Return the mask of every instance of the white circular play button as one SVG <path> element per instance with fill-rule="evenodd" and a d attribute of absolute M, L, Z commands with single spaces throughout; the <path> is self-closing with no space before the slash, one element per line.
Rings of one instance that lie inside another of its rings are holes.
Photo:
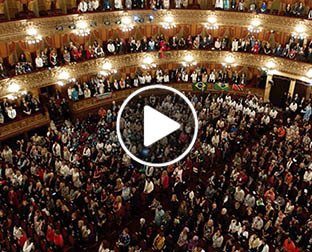
<path fill-rule="evenodd" d="M 162 85 L 151 85 L 139 89 L 132 93 L 123 103 L 118 113 L 117 120 L 117 134 L 119 142 L 124 150 L 133 160 L 144 165 L 158 167 L 168 166 L 177 162 L 184 158 L 192 148 L 196 140 L 198 131 L 198 121 L 196 112 L 190 100 L 181 92 L 173 88 Z"/>

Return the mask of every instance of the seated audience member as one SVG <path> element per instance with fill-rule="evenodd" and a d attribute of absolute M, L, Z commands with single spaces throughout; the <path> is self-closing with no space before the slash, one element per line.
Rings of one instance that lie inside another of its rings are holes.
<path fill-rule="evenodd" d="M 8 118 L 12 120 L 15 119 L 17 114 L 15 108 L 14 110 L 13 106 L 12 106 L 8 107 L 8 108 L 6 112 L 7 112 L 7 116 L 10 117 Z"/>
<path fill-rule="evenodd" d="M 82 12 L 83 13 L 88 11 L 88 3 L 84 0 L 82 0 L 78 5 L 78 12 Z"/>

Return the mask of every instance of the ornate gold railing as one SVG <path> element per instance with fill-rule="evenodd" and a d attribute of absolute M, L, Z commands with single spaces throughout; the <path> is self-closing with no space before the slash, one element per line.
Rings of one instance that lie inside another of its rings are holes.
<path fill-rule="evenodd" d="M 91 112 L 98 109 L 102 106 L 109 104 L 113 101 L 120 102 L 124 100 L 133 92 L 138 88 L 127 89 L 118 91 L 112 93 L 112 98 L 102 99 L 98 99 L 94 97 L 86 99 L 81 100 L 76 102 L 70 102 L 70 108 L 73 117 L 86 116 L 87 112 Z M 263 98 L 264 94 L 264 90 L 257 88 L 250 88 L 246 87 L 243 91 L 237 91 L 231 90 L 230 93 L 239 94 L 241 95 L 246 94 L 249 92 L 253 94 Z M 172 83 L 167 85 L 175 88 L 181 91 L 186 92 L 193 92 L 192 83 Z M 208 84 L 207 92 L 219 92 L 214 89 L 213 84 Z M 149 94 L 147 91 L 145 94 Z"/>
<path fill-rule="evenodd" d="M 36 128 L 41 127 L 50 123 L 50 120 L 48 112 L 43 113 L 45 114 L 41 113 L 35 114 L 16 121 L 13 121 L 4 125 L 0 127 L 0 140 L 4 140 L 14 136 L 16 136 Z"/>
<path fill-rule="evenodd" d="M 38 18 L 27 20 L 13 21 L 0 23 L 0 28 L 1 32 L 0 37 L 0 41 L 11 41 L 24 40 L 27 33 L 27 28 L 32 27 L 38 30 L 42 36 L 51 35 L 57 33 L 67 33 L 71 31 L 69 25 L 74 24 L 82 20 L 86 21 L 89 25 L 94 22 L 98 25 L 92 29 L 101 28 L 99 27 L 116 28 L 120 25 L 115 23 L 124 16 L 130 16 L 137 15 L 144 17 L 145 23 L 136 23 L 136 25 L 144 25 L 149 22 L 147 17 L 152 14 L 154 17 L 152 24 L 159 25 L 164 21 L 164 17 L 168 15 L 173 16 L 175 24 L 204 24 L 208 23 L 208 17 L 213 16 L 215 17 L 219 26 L 231 26 L 248 27 L 255 18 L 260 21 L 262 29 L 291 33 L 295 32 L 298 25 L 302 26 L 307 36 L 312 36 L 312 29 L 309 28 L 312 26 L 312 21 L 307 19 L 301 19 L 282 16 L 270 15 L 256 15 L 252 13 L 242 12 L 217 11 L 211 10 L 178 10 L 174 9 L 169 11 L 159 11 L 155 12 L 151 10 L 130 10 L 124 11 L 102 12 L 79 14 L 42 18 Z M 63 27 L 63 31 L 57 31 L 55 27 L 60 25 Z M 105 25 L 105 21 L 110 21 L 110 25 Z"/>
<path fill-rule="evenodd" d="M 268 62 L 273 62 L 275 66 L 271 74 L 276 74 L 294 79 L 298 79 L 303 81 L 307 81 L 306 75 L 312 65 L 307 63 L 290 60 L 284 58 L 268 56 L 259 54 L 245 53 L 237 52 L 233 53 L 226 51 L 212 51 L 190 50 L 179 50 L 173 51 L 164 52 L 164 57 L 160 59 L 157 56 L 158 52 L 136 53 L 97 59 L 86 61 L 72 65 L 68 65 L 56 68 L 56 69 L 34 72 L 29 74 L 16 76 L 10 79 L 5 79 L 0 81 L 0 97 L 6 96 L 10 93 L 8 89 L 10 83 L 15 82 L 20 86 L 20 90 L 30 90 L 54 84 L 59 80 L 59 75 L 63 72 L 68 72 L 71 78 L 78 78 L 90 74 L 95 74 L 102 70 L 103 63 L 107 61 L 111 62 L 113 68 L 118 69 L 140 65 L 143 60 L 147 55 L 153 58 L 155 64 L 160 65 L 170 63 L 179 63 L 183 61 L 185 56 L 189 54 L 193 55 L 193 59 L 199 63 L 213 63 L 220 64 L 227 61 L 230 57 L 232 62 L 238 65 L 243 66 L 258 68 L 266 66 Z"/>

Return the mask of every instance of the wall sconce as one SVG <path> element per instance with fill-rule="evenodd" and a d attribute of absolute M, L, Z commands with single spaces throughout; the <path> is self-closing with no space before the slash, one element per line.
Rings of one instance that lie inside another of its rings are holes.
<path fill-rule="evenodd" d="M 312 68 L 310 68 L 307 73 L 307 77 L 310 78 L 312 78 Z"/>
<path fill-rule="evenodd" d="M 163 21 L 162 26 L 164 29 L 168 29 L 175 28 L 176 26 L 174 22 L 174 20 L 172 16 L 166 16 L 164 19 L 164 23 Z"/>
<path fill-rule="evenodd" d="M 62 71 L 59 75 L 59 79 L 62 80 L 68 80 L 69 78 L 70 77 L 68 72 L 63 71 L 63 73 Z"/>
<path fill-rule="evenodd" d="M 184 62 L 183 60 L 182 64 L 184 67 L 188 67 L 197 65 L 197 64 L 196 60 L 195 62 L 193 56 L 189 54 L 190 55 L 186 55 L 184 58 Z"/>
<path fill-rule="evenodd" d="M 35 28 L 30 28 L 27 30 L 27 34 L 30 36 L 36 36 L 38 32 Z"/>
<path fill-rule="evenodd" d="M 121 29 L 123 32 L 127 32 L 131 31 L 134 27 L 134 26 L 130 17 L 126 16 L 125 16 L 121 18 Z"/>
<path fill-rule="evenodd" d="M 215 24 L 217 20 L 216 17 L 212 16 L 208 18 L 208 22 L 211 24 Z"/>
<path fill-rule="evenodd" d="M 17 83 L 13 82 L 8 86 L 8 91 L 12 93 L 15 93 L 19 91 L 20 89 L 20 87 Z"/>
<path fill-rule="evenodd" d="M 219 26 L 215 24 L 213 25 L 205 24 L 205 29 L 210 30 L 215 30 L 219 29 Z"/>
<path fill-rule="evenodd" d="M 302 25 L 297 25 L 295 29 L 297 33 L 301 33 L 305 32 L 305 27 Z"/>
<path fill-rule="evenodd" d="M 261 32 L 262 29 L 260 27 L 261 22 L 257 19 L 254 19 L 253 21 L 252 19 L 251 26 L 248 27 L 248 31 L 253 33 L 257 33 Z"/>
<path fill-rule="evenodd" d="M 225 58 L 225 62 L 229 64 L 235 63 L 233 62 L 235 61 L 234 58 L 232 56 L 228 56 Z"/>
<path fill-rule="evenodd" d="M 275 63 L 273 61 L 269 61 L 268 63 L 267 61 L 266 67 L 270 69 L 276 68 L 275 67 Z"/>
<path fill-rule="evenodd" d="M 79 21 L 76 26 L 77 28 L 78 29 L 74 30 L 74 33 L 79 36 L 88 36 L 90 33 L 90 29 L 88 29 L 88 26 L 87 22 L 83 21 Z"/>

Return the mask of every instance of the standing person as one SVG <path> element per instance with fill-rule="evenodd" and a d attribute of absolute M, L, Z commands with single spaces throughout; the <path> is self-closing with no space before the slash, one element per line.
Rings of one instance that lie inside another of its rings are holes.
<path fill-rule="evenodd" d="M 121 252 L 128 252 L 131 239 L 129 234 L 128 232 L 128 228 L 124 228 L 122 232 L 119 237 L 119 239 L 117 243 L 119 247 L 120 251 Z"/>

